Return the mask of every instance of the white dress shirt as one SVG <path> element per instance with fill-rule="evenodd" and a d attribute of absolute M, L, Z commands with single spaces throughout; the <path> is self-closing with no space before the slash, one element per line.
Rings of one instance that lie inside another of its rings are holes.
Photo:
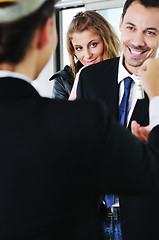
<path fill-rule="evenodd" d="M 159 125 L 159 96 L 155 96 L 157 97 L 153 97 L 150 101 L 149 108 L 149 112 L 150 126 L 151 131 L 155 126 Z"/>
<path fill-rule="evenodd" d="M 118 73 L 118 84 L 120 85 L 119 88 L 119 105 L 120 105 L 124 92 L 124 78 L 129 77 L 131 77 L 133 80 L 131 84 L 129 99 L 128 115 L 127 120 L 127 127 L 129 123 L 134 109 L 135 105 L 137 101 L 137 83 L 136 85 L 137 78 L 135 74 L 131 74 L 127 71 L 123 65 L 123 55 L 122 55 L 119 60 Z"/>
<path fill-rule="evenodd" d="M 30 83 L 31 83 L 31 80 L 29 78 L 22 74 L 16 72 L 8 71 L 0 70 L 0 78 L 9 77 L 15 78 L 26 81 Z"/>
<path fill-rule="evenodd" d="M 127 71 L 123 65 L 123 54 L 120 58 L 119 62 L 118 73 L 118 84 L 120 84 L 119 89 L 119 105 L 120 105 L 124 92 L 124 83 L 123 79 L 127 77 L 131 77 L 133 80 L 131 84 L 131 86 L 129 98 L 129 105 L 127 122 L 127 126 L 128 126 L 137 100 L 137 93 L 136 89 L 137 89 L 136 81 L 137 77 L 133 74 L 132 75 Z M 149 110 L 150 128 L 151 129 L 155 127 L 155 126 L 159 124 L 159 111 L 156 110 L 159 109 L 159 96 L 155 97 L 150 100 Z"/>

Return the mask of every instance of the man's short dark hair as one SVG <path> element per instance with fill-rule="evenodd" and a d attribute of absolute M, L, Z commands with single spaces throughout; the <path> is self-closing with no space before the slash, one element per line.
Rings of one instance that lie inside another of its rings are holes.
<path fill-rule="evenodd" d="M 0 63 L 2 63 L 6 62 L 12 64 L 17 64 L 23 59 L 28 48 L 33 35 L 35 30 L 38 26 L 42 26 L 48 18 L 52 17 L 54 10 L 54 8 L 55 0 L 46 0 L 40 8 L 34 13 L 18 21 L 16 21 L 12 23 L 4 23 L 0 24 Z M 0 3 L 1 8 L 9 5 L 13 5 L 14 3 L 9 2 L 11 3 Z"/>
<path fill-rule="evenodd" d="M 137 2 L 146 7 L 154 7 L 159 8 L 159 0 L 127 0 L 124 5 L 123 10 L 122 17 L 124 18 L 125 15 L 128 8 L 133 2 Z"/>

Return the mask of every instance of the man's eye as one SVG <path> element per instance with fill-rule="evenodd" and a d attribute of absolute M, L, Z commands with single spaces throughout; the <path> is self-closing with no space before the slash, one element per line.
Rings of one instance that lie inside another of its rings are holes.
<path fill-rule="evenodd" d="M 134 30 L 134 27 L 130 26 L 128 26 L 127 29 L 131 31 Z"/>
<path fill-rule="evenodd" d="M 147 34 L 150 35 L 156 35 L 156 33 L 151 31 L 147 31 Z"/>

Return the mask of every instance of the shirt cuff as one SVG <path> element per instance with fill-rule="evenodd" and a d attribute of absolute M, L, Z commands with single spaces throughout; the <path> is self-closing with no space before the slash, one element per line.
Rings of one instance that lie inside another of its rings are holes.
<path fill-rule="evenodd" d="M 152 130 L 155 126 L 159 125 L 159 96 L 155 96 L 157 97 L 153 97 L 150 101 L 149 107 L 149 111 L 150 117 L 149 115 L 150 119 L 150 129 Z"/>

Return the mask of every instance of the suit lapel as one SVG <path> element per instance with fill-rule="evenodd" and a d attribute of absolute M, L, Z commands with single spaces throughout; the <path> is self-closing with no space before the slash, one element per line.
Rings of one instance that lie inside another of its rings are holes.
<path fill-rule="evenodd" d="M 131 118 L 128 128 L 129 126 L 129 130 L 131 126 L 131 121 L 134 120 L 138 122 L 141 126 L 145 126 L 149 124 L 149 101 L 148 97 L 145 92 L 145 98 L 140 100 L 137 100 L 133 113 L 131 117 Z"/>
<path fill-rule="evenodd" d="M 108 68 L 105 69 L 105 77 L 104 75 L 106 85 L 105 90 L 106 90 L 104 94 L 104 99 L 107 104 L 108 104 L 110 112 L 113 117 L 118 120 L 118 111 L 119 105 L 118 107 L 119 97 L 119 88 L 117 80 L 118 74 L 118 70 L 119 58 L 116 58 L 109 60 L 109 63 Z M 109 76 L 108 74 L 109 72 Z"/>
<path fill-rule="evenodd" d="M 118 74 L 119 58 L 113 58 L 115 59 L 105 60 L 109 63 L 107 63 L 107 68 L 105 68 L 105 76 L 104 76 L 106 84 L 106 91 L 103 97 L 104 97 L 105 102 L 108 104 L 110 111 L 111 115 L 116 119 L 118 120 L 119 108 L 119 87 L 117 79 L 118 78 Z M 128 128 L 130 129 L 132 120 L 136 120 L 141 126 L 145 126 L 149 124 L 149 100 L 147 95 L 145 92 L 145 98 L 137 101 L 132 115 L 130 121 Z M 109 76 L 108 74 L 109 72 Z"/>
<path fill-rule="evenodd" d="M 105 76 L 107 84 L 108 84 L 107 92 L 105 95 L 105 101 L 107 102 L 110 109 L 110 111 L 113 117 L 118 120 L 119 108 L 119 104 L 118 106 L 119 100 L 119 87 L 117 79 L 118 75 L 119 58 L 116 58 L 109 62 L 110 66 L 107 66 L 111 69 L 109 70 L 108 68 L 104 71 L 108 73 L 109 71 L 109 75 Z M 130 121 L 128 128 L 130 129 L 132 120 L 136 120 L 141 126 L 145 126 L 149 124 L 149 100 L 147 95 L 145 92 L 145 98 L 137 101 L 132 115 Z"/>

